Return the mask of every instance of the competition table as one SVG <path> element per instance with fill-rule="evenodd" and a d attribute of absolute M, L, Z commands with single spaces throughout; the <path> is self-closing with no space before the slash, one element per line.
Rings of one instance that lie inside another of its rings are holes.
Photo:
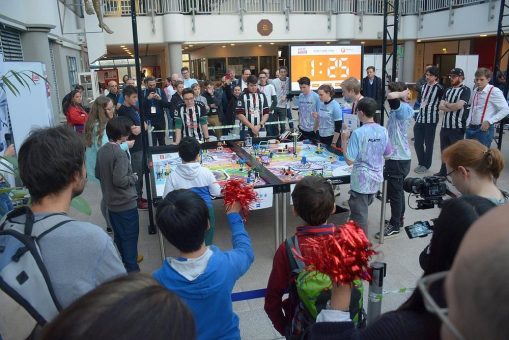
<path fill-rule="evenodd" d="M 211 170 L 221 186 L 230 178 L 242 178 L 253 184 L 255 189 L 266 188 L 271 188 L 275 213 L 274 225 L 275 243 L 275 249 L 286 236 L 287 223 L 286 218 L 287 210 L 288 194 L 292 192 L 295 185 L 303 177 L 311 175 L 321 176 L 327 179 L 334 185 L 346 184 L 350 182 L 351 167 L 347 165 L 339 151 L 330 147 L 326 147 L 309 142 L 287 143 L 269 143 L 269 138 L 254 138 L 251 146 L 245 146 L 244 141 L 210 142 L 202 143 L 201 164 Z M 181 163 L 176 145 L 151 147 L 148 149 L 149 165 L 152 191 L 155 204 L 162 199 L 166 179 L 177 164 Z M 164 244 L 161 237 L 161 250 L 164 259 Z"/>

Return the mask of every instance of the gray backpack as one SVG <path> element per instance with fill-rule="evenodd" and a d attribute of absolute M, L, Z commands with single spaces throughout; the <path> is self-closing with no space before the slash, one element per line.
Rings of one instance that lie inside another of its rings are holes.
<path fill-rule="evenodd" d="M 51 214 L 35 222 L 33 213 L 29 207 L 20 207 L 6 215 L 0 223 L 0 338 L 7 340 L 26 339 L 37 329 L 53 319 L 60 311 L 61 307 L 54 293 L 49 276 L 39 249 L 39 240 L 56 228 L 74 220 L 63 214 Z M 15 222 L 15 218 L 26 215 L 25 223 Z"/>

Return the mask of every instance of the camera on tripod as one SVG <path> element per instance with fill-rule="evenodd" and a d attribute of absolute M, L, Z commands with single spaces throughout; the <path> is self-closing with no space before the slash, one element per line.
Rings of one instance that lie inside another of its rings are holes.
<path fill-rule="evenodd" d="M 434 176 L 427 176 L 429 177 L 417 178 L 407 178 L 404 180 L 403 187 L 404 191 L 413 194 L 417 195 L 420 199 L 417 200 L 417 209 L 432 209 L 435 205 L 440 206 L 443 200 L 443 196 L 445 196 L 447 192 L 447 186 L 444 177 Z"/>

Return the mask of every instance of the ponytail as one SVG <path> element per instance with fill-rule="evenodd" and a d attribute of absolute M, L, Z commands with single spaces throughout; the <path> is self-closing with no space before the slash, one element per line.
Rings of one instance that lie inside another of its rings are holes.
<path fill-rule="evenodd" d="M 483 160 L 484 168 L 492 175 L 494 179 L 499 179 L 500 174 L 504 167 L 504 160 L 502 155 L 500 151 L 496 148 L 490 148 L 485 151 Z"/>

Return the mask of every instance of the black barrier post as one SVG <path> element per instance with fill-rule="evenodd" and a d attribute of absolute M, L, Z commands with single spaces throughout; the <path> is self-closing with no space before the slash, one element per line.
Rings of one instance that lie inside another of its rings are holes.
<path fill-rule="evenodd" d="M 139 59 L 139 50 L 137 26 L 136 7 L 136 0 L 130 0 L 133 37 L 133 46 L 134 52 L 136 73 L 138 96 L 140 105 L 139 110 L 141 123 L 142 143 L 143 154 L 142 159 L 142 167 L 144 174 L 138 174 L 138 176 L 145 176 L 145 180 L 148 204 L 149 221 L 148 230 L 149 234 L 156 234 L 156 229 L 153 220 L 153 216 L 152 199 L 149 174 L 147 167 L 147 158 L 148 136 L 147 130 L 145 128 L 145 116 L 142 103 L 144 99 L 141 87 L 141 67 Z"/>
<path fill-rule="evenodd" d="M 368 326 L 374 323 L 379 317 L 381 313 L 382 302 L 383 294 L 383 280 L 386 274 L 386 263 L 379 262 L 375 262 L 371 264 L 372 274 L 372 280 L 369 285 L 368 301 L 367 318 L 367 322 Z"/>

